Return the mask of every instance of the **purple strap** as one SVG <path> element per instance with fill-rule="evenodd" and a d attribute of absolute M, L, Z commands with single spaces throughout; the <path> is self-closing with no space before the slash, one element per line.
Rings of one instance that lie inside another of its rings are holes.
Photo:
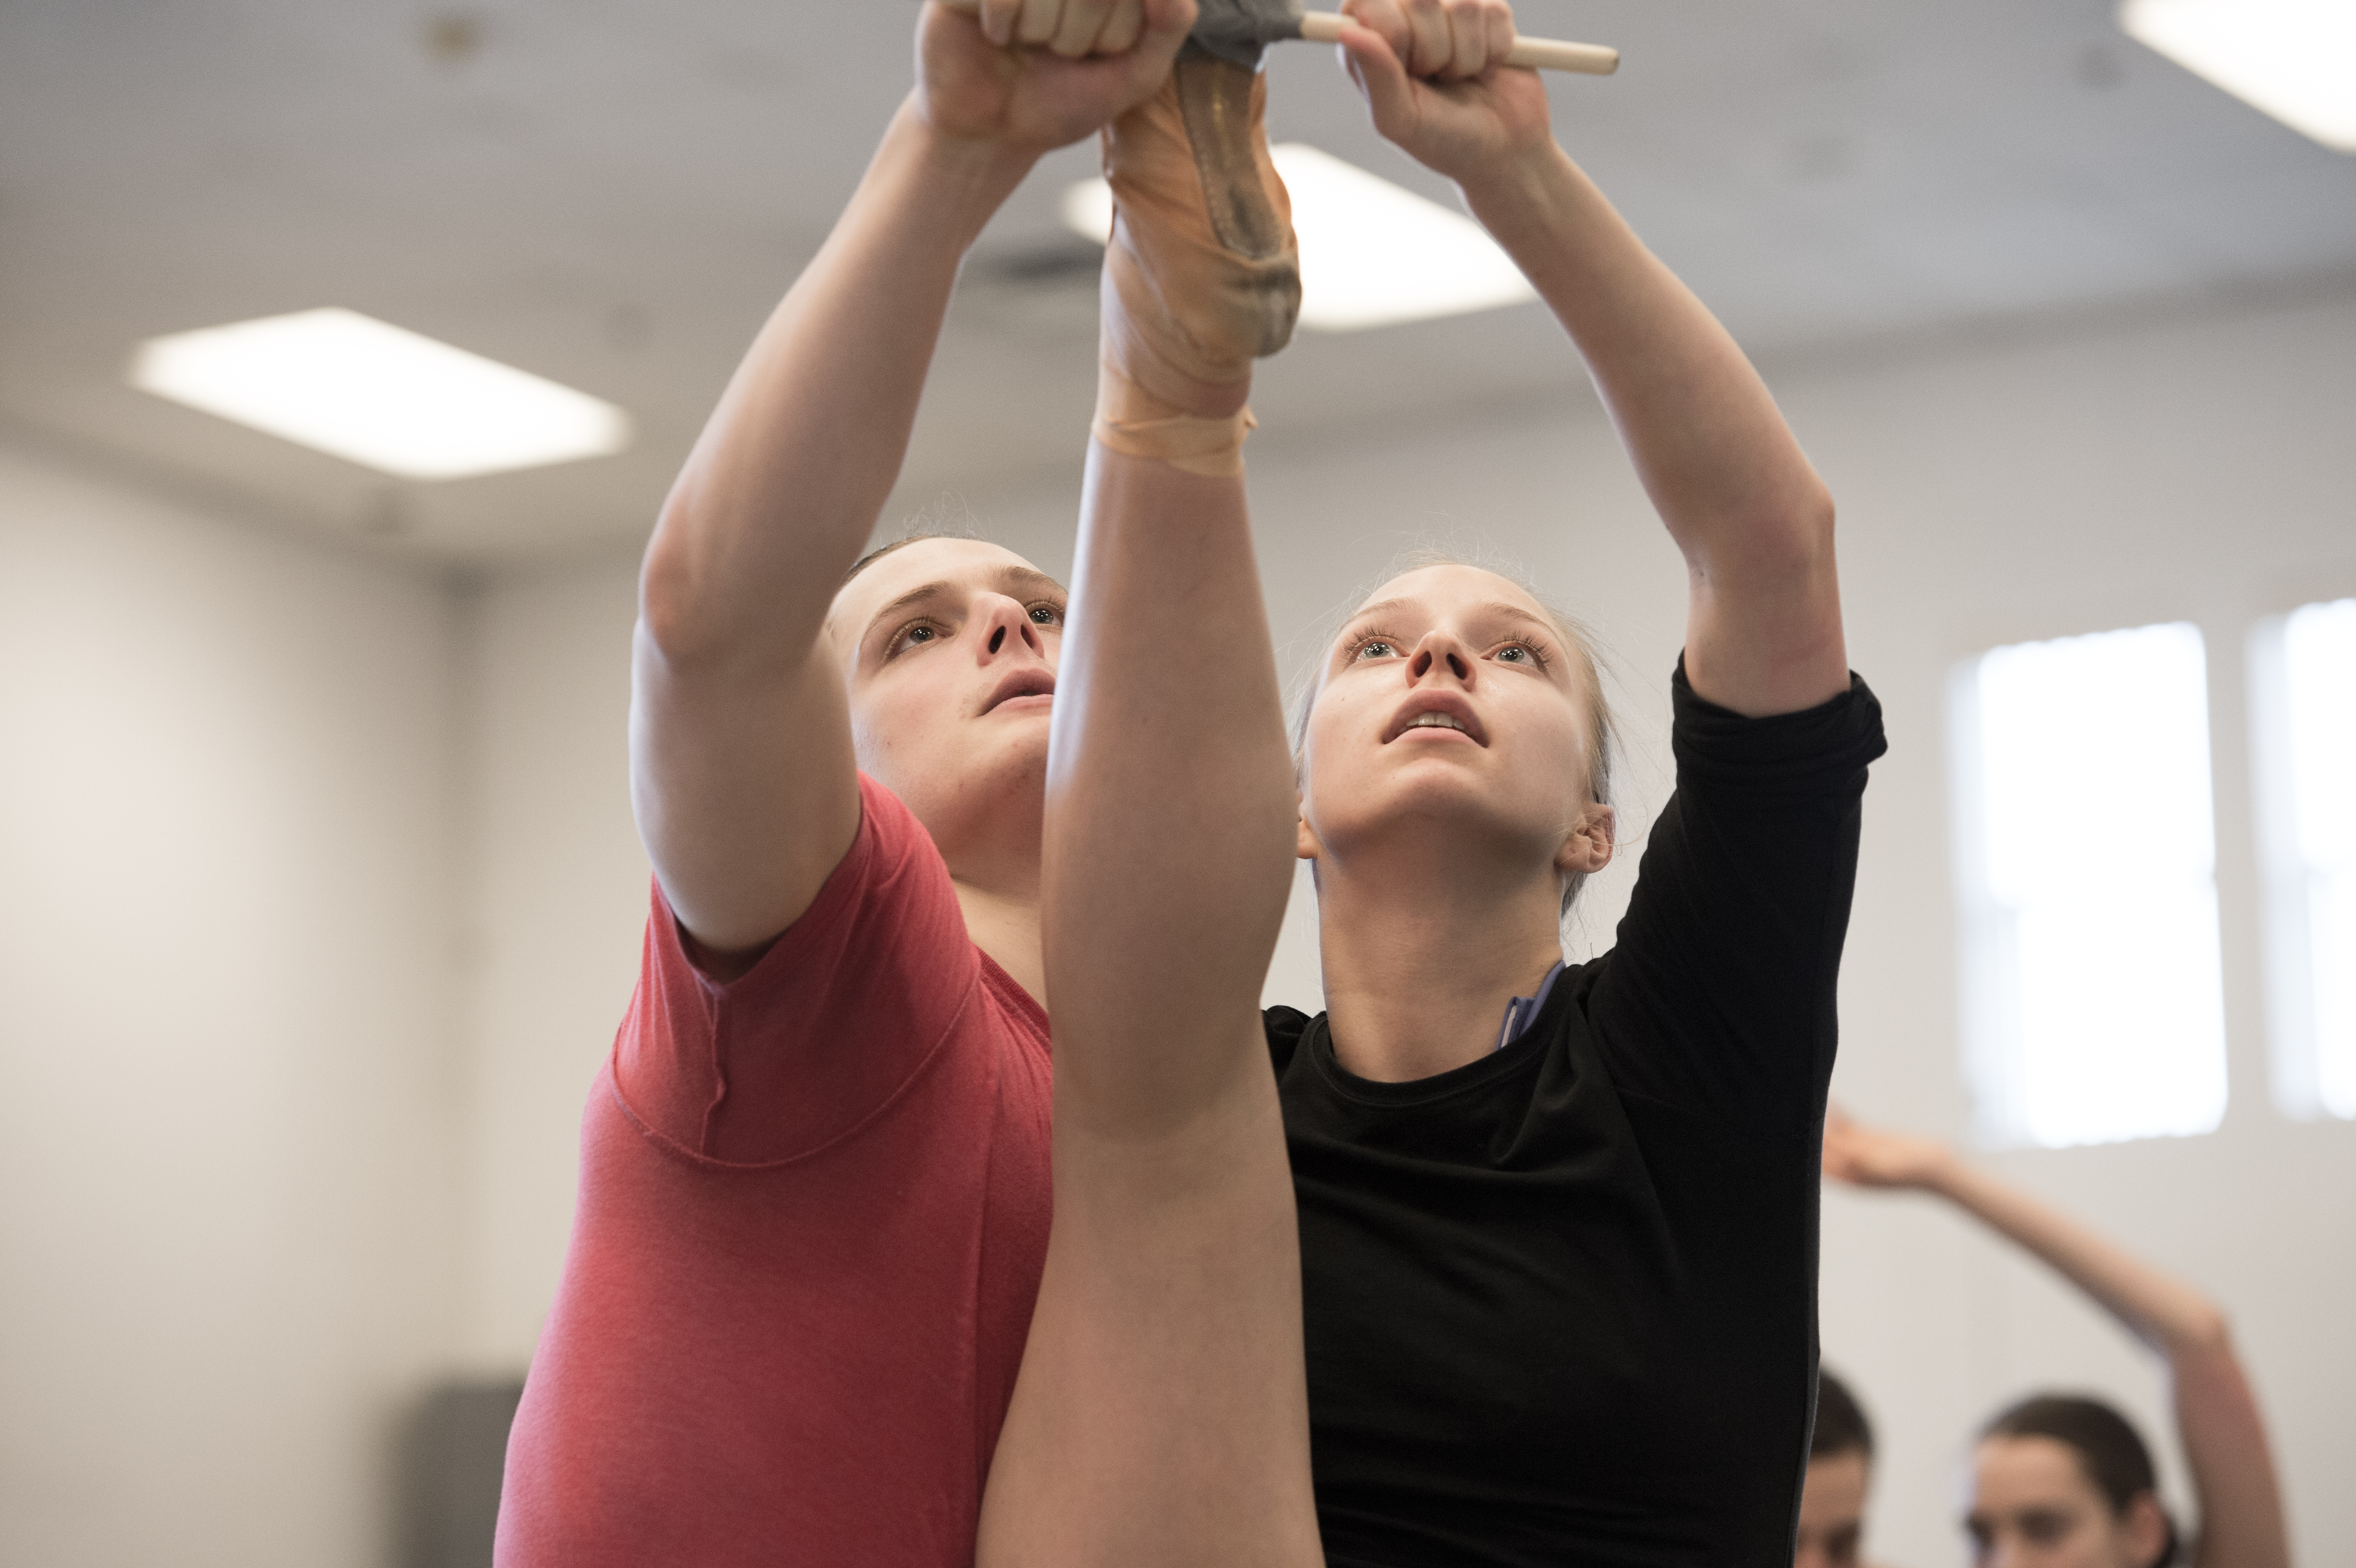
<path fill-rule="evenodd" d="M 1501 1051 L 1518 1040 L 1535 1022 L 1557 980 L 1564 971 L 1565 964 L 1558 959 L 1547 972 L 1535 996 L 1511 997 L 1505 1008 L 1495 1049 Z"/>

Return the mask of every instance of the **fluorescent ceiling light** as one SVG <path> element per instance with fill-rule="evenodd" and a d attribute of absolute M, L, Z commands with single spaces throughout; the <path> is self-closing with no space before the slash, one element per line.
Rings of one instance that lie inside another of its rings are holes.
<path fill-rule="evenodd" d="M 552 464 L 618 452 L 631 438 L 628 416 L 605 400 L 347 309 L 328 307 L 168 336 L 141 345 L 131 369 L 131 383 L 143 389 L 384 472 L 413 479 L 445 479 Z"/>
<path fill-rule="evenodd" d="M 1301 325 L 1318 330 L 1344 331 L 1489 309 L 1530 300 L 1536 293 L 1511 258 L 1471 219 L 1303 143 L 1273 146 L 1272 157 L 1290 194 L 1301 257 L 1302 290 Z M 1066 194 L 1062 209 L 1068 227 L 1099 242 L 1107 240 L 1112 221 L 1112 197 L 1100 177 L 1073 186 Z"/>
<path fill-rule="evenodd" d="M 2118 17 L 2126 34 L 2318 142 L 2342 153 L 2356 153 L 2356 5 L 2348 0 L 2123 0 Z"/>

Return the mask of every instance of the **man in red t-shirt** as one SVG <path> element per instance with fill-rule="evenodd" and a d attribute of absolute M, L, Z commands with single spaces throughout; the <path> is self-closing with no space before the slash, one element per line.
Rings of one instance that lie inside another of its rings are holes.
<path fill-rule="evenodd" d="M 971 540 L 923 539 L 851 568 L 894 482 L 962 252 L 1040 153 L 1091 133 L 1165 80 L 1193 7 L 1087 1 L 1099 36 L 1003 50 L 971 19 L 929 8 L 920 33 L 919 79 L 834 234 L 757 337 L 669 499 L 644 565 L 631 726 L 634 805 L 657 873 L 640 987 L 584 1114 L 579 1204 L 563 1277 L 511 1435 L 497 1554 L 501 1565 L 957 1564 L 971 1562 L 982 1486 L 1020 1365 L 1049 1232 L 1050 1076 L 1039 910 L 1044 766 L 1066 595 L 1055 582 L 1005 549 Z"/>

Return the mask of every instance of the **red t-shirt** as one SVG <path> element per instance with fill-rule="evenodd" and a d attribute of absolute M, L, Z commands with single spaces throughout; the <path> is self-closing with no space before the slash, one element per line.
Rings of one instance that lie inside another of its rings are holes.
<path fill-rule="evenodd" d="M 1050 1062 L 1045 1015 L 969 938 L 943 860 L 925 829 L 887 790 L 862 776 L 862 821 L 853 846 L 802 917 L 743 978 L 720 987 L 693 968 L 658 888 L 637 992 L 584 1115 L 579 1203 L 563 1276 L 509 1440 L 496 1560 L 501 1568 L 970 1563 L 982 1481 L 1011 1396 L 1041 1272 L 1049 1224 Z"/>

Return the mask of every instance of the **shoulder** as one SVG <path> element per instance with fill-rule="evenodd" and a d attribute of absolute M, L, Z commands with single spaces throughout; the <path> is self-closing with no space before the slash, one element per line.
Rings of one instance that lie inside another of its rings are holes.
<path fill-rule="evenodd" d="M 944 862 L 923 827 L 886 788 L 862 775 L 862 820 L 855 841 L 809 908 L 744 974 L 723 984 L 701 974 L 683 950 L 676 921 L 656 888 L 639 991 L 615 1049 L 616 1084 L 636 1117 L 697 1156 L 737 1164 L 777 1161 L 821 1146 L 896 1098 L 945 1045 L 990 1051 L 992 1034 L 1044 1040 L 1044 1022 L 1010 980 L 1001 993 L 983 986 L 985 957 L 971 941 Z"/>
<path fill-rule="evenodd" d="M 862 771 L 858 776 L 862 812 L 862 824 L 852 848 L 837 869 L 838 877 L 848 869 L 855 880 L 861 872 L 889 872 L 908 869 L 937 869 L 946 883 L 947 867 L 926 827 L 888 787 Z M 853 866 L 863 858 L 873 865 Z"/>
<path fill-rule="evenodd" d="M 1301 1042 L 1314 1020 L 1311 1016 L 1290 1007 L 1278 1006 L 1263 1009 L 1263 1026 L 1275 1071 L 1280 1076 L 1290 1064 Z"/>

